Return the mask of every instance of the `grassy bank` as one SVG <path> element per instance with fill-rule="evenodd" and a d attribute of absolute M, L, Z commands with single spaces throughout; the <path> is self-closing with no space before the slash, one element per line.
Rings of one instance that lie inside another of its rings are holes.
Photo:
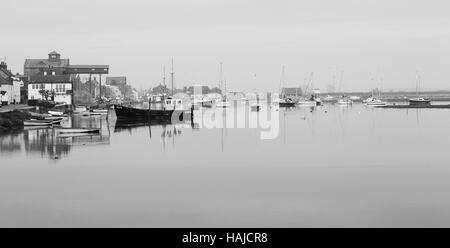
<path fill-rule="evenodd" d="M 15 110 L 10 112 L 4 113 L 0 113 L 0 132 L 4 132 L 23 128 L 24 122 L 24 120 L 30 119 L 31 116 L 27 113 Z"/>

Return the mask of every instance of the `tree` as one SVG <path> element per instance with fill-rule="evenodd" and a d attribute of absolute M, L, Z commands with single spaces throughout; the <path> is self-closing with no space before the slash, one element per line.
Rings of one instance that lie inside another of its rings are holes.
<path fill-rule="evenodd" d="M 50 95 L 50 91 L 49 90 L 45 90 L 43 89 L 39 91 L 39 95 L 40 93 L 41 95 L 42 96 L 44 100 L 48 101 L 48 99 Z"/>

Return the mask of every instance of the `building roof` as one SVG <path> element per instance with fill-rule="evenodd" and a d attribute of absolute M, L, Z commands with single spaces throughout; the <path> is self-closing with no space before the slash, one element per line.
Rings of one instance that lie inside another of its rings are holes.
<path fill-rule="evenodd" d="M 30 84 L 37 83 L 69 83 L 71 82 L 70 77 L 69 75 L 52 75 L 42 76 L 38 75 L 40 76 L 31 76 L 29 82 Z"/>
<path fill-rule="evenodd" d="M 105 69 L 109 68 L 109 65 L 69 65 L 68 68 L 77 69 L 87 69 L 85 68 L 92 69 Z"/>
<path fill-rule="evenodd" d="M 61 55 L 58 53 L 59 52 L 53 51 L 48 54 L 50 55 Z"/>
<path fill-rule="evenodd" d="M 11 72 L 6 69 L 0 67 L 0 85 L 3 84 L 12 84 L 13 81 L 12 78 L 14 76 Z"/>
<path fill-rule="evenodd" d="M 69 59 L 63 59 L 51 61 L 47 59 L 26 59 L 24 65 L 25 69 L 30 68 L 40 68 L 59 67 L 65 67 L 69 66 Z"/>

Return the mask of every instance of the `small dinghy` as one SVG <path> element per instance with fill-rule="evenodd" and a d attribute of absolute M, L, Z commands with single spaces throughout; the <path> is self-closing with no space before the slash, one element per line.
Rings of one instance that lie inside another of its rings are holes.
<path fill-rule="evenodd" d="M 82 114 L 82 113 L 87 111 L 87 108 L 83 106 L 79 106 L 72 112 L 75 114 Z"/>
<path fill-rule="evenodd" d="M 53 111 L 48 111 L 48 114 L 52 116 L 62 116 L 65 114 L 63 112 Z"/>
<path fill-rule="evenodd" d="M 57 128 L 57 133 L 62 134 L 91 134 L 100 133 L 100 129 L 96 129 L 82 128 L 59 128 L 58 130 Z"/>
<path fill-rule="evenodd" d="M 32 119 L 30 120 L 25 120 L 24 122 L 24 126 L 49 126 L 58 124 L 62 121 L 61 120 L 57 121 L 53 120 L 40 120 Z"/>
<path fill-rule="evenodd" d="M 91 113 L 102 114 L 107 114 L 108 112 L 108 110 L 104 109 L 93 109 L 92 108 Z"/>

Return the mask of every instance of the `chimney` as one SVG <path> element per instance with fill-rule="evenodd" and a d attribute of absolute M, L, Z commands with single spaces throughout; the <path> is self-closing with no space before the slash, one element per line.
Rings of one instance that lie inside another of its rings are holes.
<path fill-rule="evenodd" d="M 0 63 L 0 68 L 2 68 L 6 70 L 7 70 L 7 64 L 3 61 L 1 62 Z"/>

